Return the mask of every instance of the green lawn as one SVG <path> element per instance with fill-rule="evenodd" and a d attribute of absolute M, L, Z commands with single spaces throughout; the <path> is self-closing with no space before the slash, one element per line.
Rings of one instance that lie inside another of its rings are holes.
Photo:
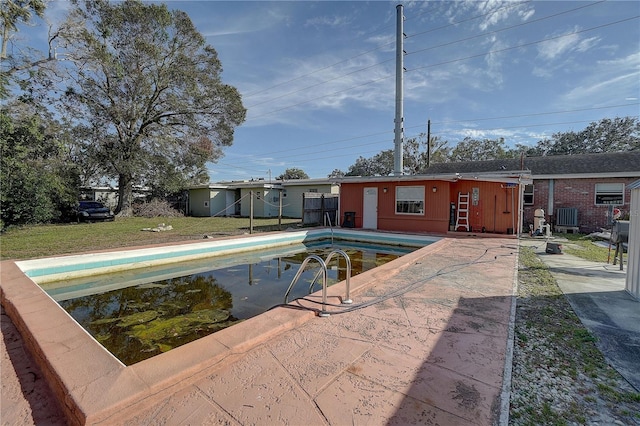
<path fill-rule="evenodd" d="M 113 222 L 29 226 L 11 229 L 0 235 L 0 259 L 26 259 L 115 248 L 203 239 L 206 235 L 211 236 L 235 235 L 249 233 L 249 218 L 192 217 L 167 218 L 120 218 Z M 607 248 L 596 246 L 588 236 L 577 234 L 563 234 L 570 242 L 563 245 L 563 252 L 598 262 L 606 262 L 610 252 Z M 253 233 L 279 230 L 277 217 L 269 219 L 253 219 Z M 282 229 L 302 227 L 301 221 L 297 219 L 282 219 Z M 141 231 L 145 228 L 153 228 L 162 223 L 173 226 L 173 230 L 160 232 Z M 613 262 L 614 248 L 612 248 L 610 262 Z"/>
<path fill-rule="evenodd" d="M 26 259 L 84 252 L 91 250 L 97 250 L 203 239 L 206 236 L 237 235 L 249 232 L 250 223 L 248 218 L 189 217 L 171 218 L 118 218 L 113 222 L 29 226 L 11 229 L 0 235 L 0 259 Z M 253 219 L 253 233 L 279 230 L 277 218 Z M 282 219 L 282 229 L 302 227 L 300 219 Z M 162 223 L 173 226 L 173 230 L 158 232 L 141 231 L 145 228 L 153 228 Z"/>
<path fill-rule="evenodd" d="M 567 238 L 570 242 L 567 244 L 563 244 L 563 251 L 568 254 L 574 255 L 590 261 L 607 263 L 608 258 L 610 263 L 613 263 L 613 259 L 615 252 L 615 246 L 611 245 L 611 250 L 609 251 L 608 247 L 603 247 L 593 244 L 596 240 L 586 235 L 576 234 L 562 234 L 562 236 Z M 624 260 L 626 264 L 626 255 L 625 253 Z"/>

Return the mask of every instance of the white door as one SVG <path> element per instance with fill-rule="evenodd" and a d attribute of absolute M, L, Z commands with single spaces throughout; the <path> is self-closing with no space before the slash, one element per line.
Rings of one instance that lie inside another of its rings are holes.
<path fill-rule="evenodd" d="M 235 211 L 235 191 L 226 191 L 225 204 L 225 216 L 230 216 L 234 215 Z M 214 212 L 214 214 L 216 213 L 218 212 Z"/>
<path fill-rule="evenodd" d="M 377 229 L 378 198 L 378 193 L 376 187 L 370 187 L 368 188 L 364 188 L 363 207 L 363 228 L 368 229 Z"/>

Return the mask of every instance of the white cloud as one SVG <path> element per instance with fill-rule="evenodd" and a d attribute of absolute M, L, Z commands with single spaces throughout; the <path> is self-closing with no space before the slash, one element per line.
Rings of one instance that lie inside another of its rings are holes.
<path fill-rule="evenodd" d="M 216 19 L 212 19 L 207 15 L 200 16 L 196 15 L 191 17 L 196 24 L 203 35 L 211 38 L 225 36 L 230 36 L 253 33 L 286 26 L 290 23 L 292 19 L 290 14 L 286 8 L 281 6 L 287 3 L 273 2 L 256 3 L 260 9 L 252 12 L 254 13 L 237 13 L 227 19 L 222 18 Z"/>
<path fill-rule="evenodd" d="M 309 19 L 305 22 L 304 27 L 313 27 L 318 28 L 327 27 L 331 28 L 342 27 L 350 24 L 350 20 L 344 16 L 320 16 Z"/>
<path fill-rule="evenodd" d="M 626 98 L 636 96 L 640 91 L 640 82 L 638 78 L 640 71 L 640 53 L 636 52 L 625 57 L 611 60 L 603 60 L 592 63 L 589 74 L 576 82 L 573 88 L 562 95 L 560 100 L 561 104 L 568 106 L 579 105 L 603 105 L 624 102 Z M 619 94 L 619 99 L 613 99 L 611 94 Z"/>
<path fill-rule="evenodd" d="M 551 61 L 564 57 L 571 52 L 578 52 L 583 53 L 588 51 L 597 45 L 600 41 L 599 37 L 582 38 L 580 34 L 576 34 L 580 29 L 576 26 L 572 31 L 566 32 L 566 35 L 561 35 L 549 36 L 549 38 L 556 37 L 538 44 L 538 56 L 544 60 Z"/>
<path fill-rule="evenodd" d="M 591 37 L 580 41 L 576 47 L 576 50 L 580 52 L 585 52 L 589 50 L 593 47 L 600 42 L 601 39 L 598 37 Z"/>
<path fill-rule="evenodd" d="M 553 60 L 574 48 L 579 42 L 579 37 L 577 34 L 567 35 L 567 36 L 546 41 L 538 45 L 539 56 L 543 59 L 548 60 Z"/>
<path fill-rule="evenodd" d="M 320 54 L 307 59 L 289 58 L 281 62 L 280 75 L 267 82 L 263 81 L 264 87 L 272 87 L 272 89 L 247 98 L 244 103 L 248 108 L 248 116 L 245 126 L 264 125 L 268 123 L 285 123 L 296 126 L 311 126 L 310 122 L 304 119 L 305 114 L 312 112 L 344 110 L 349 104 L 359 108 L 372 109 L 386 108 L 394 102 L 392 64 L 377 65 L 380 61 L 377 55 L 371 53 L 357 56 L 347 61 L 341 60 L 338 54 Z M 293 79 L 290 70 L 296 70 L 295 75 L 304 77 Z M 338 64 L 335 66 L 327 66 L 327 64 Z"/>

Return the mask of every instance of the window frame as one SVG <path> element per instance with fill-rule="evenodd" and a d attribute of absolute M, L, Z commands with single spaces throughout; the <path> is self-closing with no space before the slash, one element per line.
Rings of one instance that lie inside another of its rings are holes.
<path fill-rule="evenodd" d="M 395 195 L 395 215 L 425 216 L 425 185 L 417 185 L 415 186 L 396 186 Z M 399 211 L 400 202 L 406 207 L 405 211 Z M 416 211 L 409 211 L 411 210 L 418 210 Z"/>
<path fill-rule="evenodd" d="M 533 183 L 529 184 L 525 184 L 524 186 L 523 193 L 523 205 L 528 206 L 534 205 L 535 203 L 535 187 Z M 527 192 L 527 187 L 531 188 L 531 192 Z M 530 202 L 527 202 L 527 197 L 530 196 Z"/>
<path fill-rule="evenodd" d="M 597 206 L 607 206 L 611 205 L 616 206 L 624 205 L 625 201 L 625 184 L 622 182 L 601 182 L 595 184 L 594 189 L 594 204 Z M 602 202 L 601 198 L 599 203 L 599 198 L 606 196 L 619 196 L 619 199 L 612 202 Z M 615 185 L 620 186 L 621 190 L 614 190 L 610 188 Z M 600 189 L 597 187 L 604 187 L 605 185 L 609 185 L 609 189 Z"/>

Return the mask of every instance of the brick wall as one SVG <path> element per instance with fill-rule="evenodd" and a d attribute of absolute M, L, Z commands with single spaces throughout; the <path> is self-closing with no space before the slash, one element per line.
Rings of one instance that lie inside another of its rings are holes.
<path fill-rule="evenodd" d="M 548 211 L 549 189 L 549 179 L 534 179 L 534 204 L 529 206 L 524 206 L 524 221 L 525 227 L 523 231 L 528 232 L 528 224 L 533 224 L 535 210 L 541 208 L 545 210 L 546 219 L 551 225 L 555 223 L 555 213 L 558 208 L 578 208 L 578 224 L 582 233 L 598 232 L 603 228 L 609 228 L 607 220 L 608 205 L 595 205 L 595 183 L 625 183 L 624 206 L 615 206 L 621 210 L 623 214 L 629 213 L 630 203 L 630 191 L 627 186 L 638 178 L 605 178 L 593 179 L 554 179 L 554 189 L 553 212 Z"/>

